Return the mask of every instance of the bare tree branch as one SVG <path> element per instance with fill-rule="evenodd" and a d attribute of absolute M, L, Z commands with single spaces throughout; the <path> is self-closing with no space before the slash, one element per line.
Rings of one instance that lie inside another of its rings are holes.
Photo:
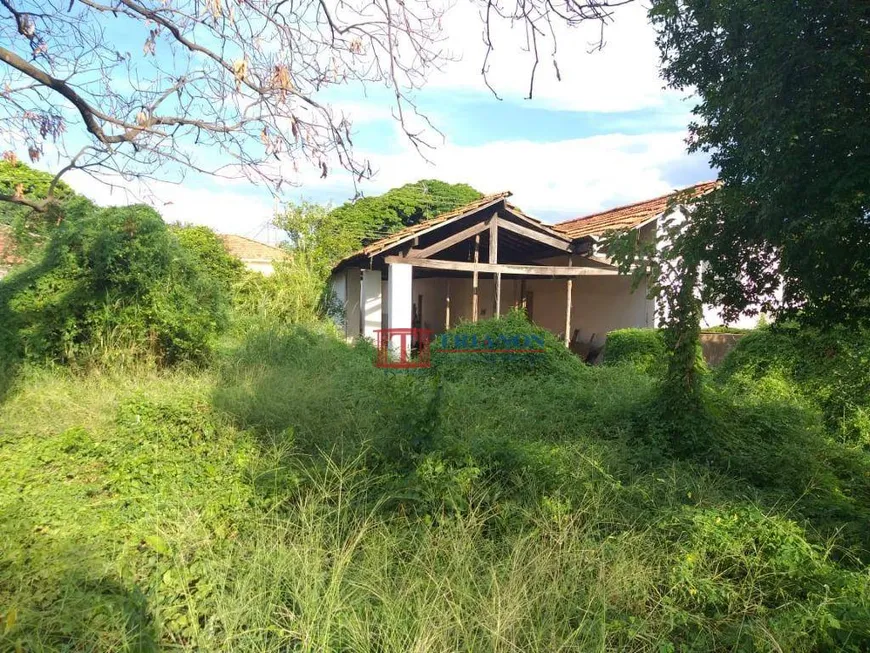
<path fill-rule="evenodd" d="M 156 179 L 178 183 L 191 171 L 264 183 L 274 190 L 298 181 L 302 164 L 326 177 L 336 162 L 359 181 L 372 175 L 372 166 L 353 151 L 351 122 L 321 99 L 334 86 L 379 84 L 391 89 L 394 118 L 421 156 L 436 144 L 430 140 L 441 133 L 418 109 L 414 95 L 449 58 L 441 49 L 445 0 L 0 0 L 0 149 L 25 150 L 34 162 L 50 152 L 65 161 L 51 186 L 52 195 L 61 176 L 74 169 L 109 182 Z M 533 96 L 541 43 L 548 38 L 557 75 L 555 20 L 571 26 L 589 20 L 607 23 L 614 8 L 632 0 L 472 0 L 481 10 L 486 51 L 481 71 L 485 84 L 496 94 L 487 77 L 493 45 L 492 21 L 523 25 L 533 63 L 528 96 Z M 1 198 L 38 209 L 39 201 Z"/>

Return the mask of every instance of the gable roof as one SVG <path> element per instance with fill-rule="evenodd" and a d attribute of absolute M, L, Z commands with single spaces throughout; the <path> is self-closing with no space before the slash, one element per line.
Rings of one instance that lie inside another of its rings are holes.
<path fill-rule="evenodd" d="M 221 235 L 220 237 L 228 253 L 244 261 L 270 261 L 282 259 L 287 256 L 287 252 L 282 249 L 264 244 L 258 241 L 242 236 L 229 234 L 231 235 Z"/>
<path fill-rule="evenodd" d="M 485 196 L 451 211 L 403 228 L 385 237 L 371 243 L 353 254 L 349 258 L 362 254 L 367 255 L 375 254 L 387 249 L 413 236 L 419 235 L 439 225 L 468 215 L 498 202 L 510 196 L 511 192 L 502 192 Z"/>
<path fill-rule="evenodd" d="M 507 191 L 484 196 L 479 199 L 450 211 L 424 221 L 403 228 L 385 237 L 373 242 L 359 250 L 345 257 L 335 265 L 335 270 L 352 259 L 362 256 L 374 256 L 413 238 L 429 232 L 442 226 L 473 214 L 488 207 L 504 201 L 505 209 L 520 220 L 533 225 L 545 233 L 562 240 L 569 241 L 565 234 L 559 233 L 550 226 L 525 214 L 518 208 L 505 201 L 511 195 L 511 191 Z"/>
<path fill-rule="evenodd" d="M 554 224 L 552 228 L 573 239 L 591 236 L 597 236 L 609 231 L 636 228 L 663 213 L 666 209 L 669 201 L 678 194 L 689 193 L 692 198 L 708 193 L 720 185 L 718 181 L 710 181 L 701 183 L 656 198 L 618 207 L 601 212 Z"/>

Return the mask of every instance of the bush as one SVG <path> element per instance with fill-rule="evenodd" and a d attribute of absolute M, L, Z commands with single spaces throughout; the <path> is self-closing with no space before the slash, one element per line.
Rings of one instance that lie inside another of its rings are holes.
<path fill-rule="evenodd" d="M 226 325 L 228 298 L 195 258 L 183 249 L 154 210 L 142 205 L 94 210 L 83 203 L 76 218 L 69 216 L 54 233 L 41 260 L 0 282 L 0 339 L 4 353 L 36 361 L 83 362 L 116 354 L 122 350 L 133 357 L 152 355 L 161 363 L 203 359 L 209 352 L 214 336 Z"/>
<path fill-rule="evenodd" d="M 798 327 L 793 325 L 778 325 L 771 328 L 759 330 L 745 336 L 725 359 L 717 371 L 716 378 L 722 383 L 729 383 L 732 378 L 743 376 L 759 380 L 771 374 L 780 374 L 795 384 L 801 394 L 808 399 L 821 411 L 829 433 L 843 442 L 870 445 L 870 331 L 841 327 L 825 330 Z"/>
<path fill-rule="evenodd" d="M 535 375 L 547 375 L 567 372 L 582 366 L 580 360 L 571 354 L 552 333 L 530 322 L 522 310 L 514 310 L 502 317 L 480 321 L 476 323 L 465 321 L 433 341 L 431 349 L 432 368 L 443 375 L 450 377 L 471 373 L 498 376 L 506 374 Z M 450 353 L 451 349 L 473 350 L 477 353 Z M 519 350 L 515 354 L 503 350 Z"/>
<path fill-rule="evenodd" d="M 193 255 L 209 276 L 220 284 L 227 293 L 231 292 L 233 286 L 241 281 L 245 272 L 245 268 L 241 261 L 227 252 L 222 240 L 213 230 L 204 226 L 185 225 L 185 226 L 176 225 L 169 229 L 175 236 L 183 248 Z"/>
<path fill-rule="evenodd" d="M 671 591 L 665 602 L 677 609 L 676 634 L 694 643 L 692 650 L 769 650 L 773 636 L 769 627 L 774 626 L 778 643 L 774 650 L 861 650 L 870 635 L 870 607 L 867 603 L 868 581 L 863 574 L 844 570 L 833 563 L 825 551 L 807 541 L 804 531 L 791 520 L 766 514 L 755 505 L 737 505 L 723 508 L 685 509 L 674 525 L 672 536 L 678 541 L 676 563 L 671 572 Z M 716 630 L 699 628 L 696 619 L 686 619 L 690 614 L 709 614 Z M 740 603 L 746 611 L 738 617 L 732 610 Z"/>
<path fill-rule="evenodd" d="M 604 353 L 604 362 L 611 364 L 627 362 L 647 373 L 655 375 L 663 375 L 667 365 L 667 352 L 664 339 L 661 331 L 654 329 L 630 328 L 612 331 L 608 333 Z"/>

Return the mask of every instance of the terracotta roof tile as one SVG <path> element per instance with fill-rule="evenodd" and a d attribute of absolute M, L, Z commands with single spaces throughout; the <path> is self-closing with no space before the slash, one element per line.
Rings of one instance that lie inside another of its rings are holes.
<path fill-rule="evenodd" d="M 254 260 L 269 261 L 281 259 L 287 257 L 287 252 L 281 248 L 273 247 L 257 241 L 238 235 L 221 235 L 220 237 L 228 253 L 242 260 Z"/>
<path fill-rule="evenodd" d="M 634 228 L 664 212 L 670 199 L 680 193 L 688 192 L 694 197 L 708 193 L 720 184 L 716 181 L 700 183 L 682 190 L 648 200 L 614 208 L 606 211 L 566 221 L 553 225 L 553 229 L 566 235 L 573 239 L 589 236 L 597 236 L 609 231 Z"/>

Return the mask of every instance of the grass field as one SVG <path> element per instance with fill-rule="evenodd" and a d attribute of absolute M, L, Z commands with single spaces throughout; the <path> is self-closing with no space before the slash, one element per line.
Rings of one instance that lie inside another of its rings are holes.
<path fill-rule="evenodd" d="M 552 347 L 543 365 L 450 359 L 423 373 L 374 369 L 369 347 L 345 345 L 323 328 L 282 329 L 251 325 L 226 344 L 211 366 L 167 372 L 144 366 L 82 372 L 24 367 L 0 408 L 0 650 L 143 651 L 162 649 L 257 651 L 861 651 L 870 648 L 870 580 L 867 569 L 870 466 L 863 442 L 841 442 L 827 429 L 823 412 L 774 370 L 751 380 L 737 372 L 710 382 L 707 420 L 715 445 L 701 455 L 676 457 L 656 441 L 655 378 L 627 365 L 588 368 Z"/>

